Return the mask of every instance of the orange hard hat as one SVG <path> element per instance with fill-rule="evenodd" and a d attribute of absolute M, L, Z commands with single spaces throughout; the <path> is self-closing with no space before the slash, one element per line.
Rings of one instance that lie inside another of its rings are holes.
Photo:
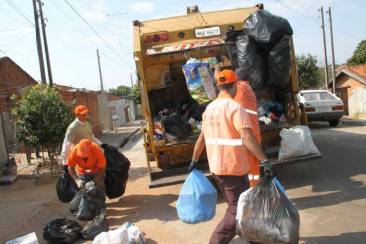
<path fill-rule="evenodd" d="M 238 80 L 237 76 L 234 71 L 226 69 L 218 73 L 216 77 L 215 76 L 218 85 L 232 84 L 233 83 L 237 82 Z"/>
<path fill-rule="evenodd" d="M 89 156 L 92 149 L 92 141 L 88 139 L 84 139 L 80 141 L 78 145 L 77 143 L 77 154 L 79 157 L 86 158 Z"/>
<path fill-rule="evenodd" d="M 83 105 L 78 105 L 78 107 L 77 105 L 74 111 L 76 116 L 77 115 L 84 115 L 88 113 L 89 111 L 87 107 Z"/>

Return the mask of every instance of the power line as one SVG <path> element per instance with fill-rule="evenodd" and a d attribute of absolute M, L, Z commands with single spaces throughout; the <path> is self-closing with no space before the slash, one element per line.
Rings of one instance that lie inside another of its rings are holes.
<path fill-rule="evenodd" d="M 28 25 L 30 26 L 15 27 L 14 28 L 0 29 L 0 32 L 8 32 L 15 31 L 23 29 L 27 29 L 33 27 L 33 24 L 32 26 Z"/>
<path fill-rule="evenodd" d="M 107 47 L 117 56 L 128 66 L 131 68 L 133 68 L 116 50 L 95 30 L 84 17 L 81 16 L 81 15 L 68 0 L 64 0 L 67 5 L 72 9 L 74 13 L 78 15 L 81 20 L 86 24 L 97 37 L 104 42 Z"/>
<path fill-rule="evenodd" d="M 19 15 L 28 22 L 33 25 L 35 24 L 27 17 L 22 13 L 14 3 L 9 0 L 6 0 L 6 1 Z"/>

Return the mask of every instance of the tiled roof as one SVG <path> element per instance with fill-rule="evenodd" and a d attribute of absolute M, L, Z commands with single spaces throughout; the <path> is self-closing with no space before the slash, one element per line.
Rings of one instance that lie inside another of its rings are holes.
<path fill-rule="evenodd" d="M 366 85 L 366 64 L 362 64 L 362 65 L 353 66 L 343 65 L 337 69 L 337 77 L 342 73 L 344 73 L 348 75 L 362 83 Z"/>

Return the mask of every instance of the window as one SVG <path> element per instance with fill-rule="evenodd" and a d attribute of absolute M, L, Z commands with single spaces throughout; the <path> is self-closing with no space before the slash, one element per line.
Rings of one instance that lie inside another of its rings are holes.
<path fill-rule="evenodd" d="M 310 93 L 304 93 L 304 95 L 303 95 L 306 101 L 320 101 L 333 100 L 333 101 L 338 99 L 333 96 L 333 95 L 327 92 L 314 92 Z"/>

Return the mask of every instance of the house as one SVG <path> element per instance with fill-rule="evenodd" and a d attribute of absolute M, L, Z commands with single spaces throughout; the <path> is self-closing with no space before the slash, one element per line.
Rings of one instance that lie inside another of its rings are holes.
<path fill-rule="evenodd" d="M 122 126 L 127 124 L 128 122 L 136 120 L 136 105 L 133 99 L 134 98 L 128 97 L 116 96 L 112 95 L 108 95 L 108 104 L 109 108 L 110 116 L 112 119 L 112 121 L 116 120 L 116 125 L 118 126 Z"/>
<path fill-rule="evenodd" d="M 26 87 L 32 86 L 38 84 L 36 80 L 33 78 L 10 58 L 8 57 L 0 57 L 0 112 L 10 112 L 11 103 L 10 99 L 13 94 L 17 94 L 20 95 L 22 89 Z"/>
<path fill-rule="evenodd" d="M 352 66 L 343 65 L 337 69 L 336 76 L 336 94 L 343 100 L 345 107 L 345 111 L 346 115 L 353 116 L 358 115 L 356 114 L 366 113 L 366 64 L 362 64 L 364 65 Z M 333 84 L 331 82 L 330 86 Z"/>

